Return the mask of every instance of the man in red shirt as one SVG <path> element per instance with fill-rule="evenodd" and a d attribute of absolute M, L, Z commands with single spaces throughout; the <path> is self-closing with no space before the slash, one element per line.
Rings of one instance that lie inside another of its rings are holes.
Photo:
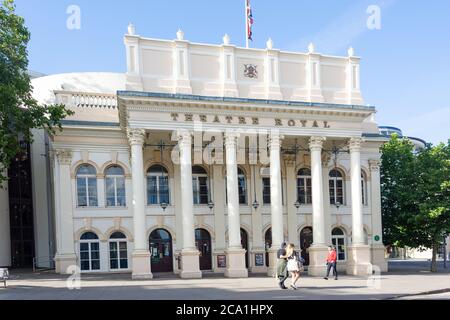
<path fill-rule="evenodd" d="M 337 265 L 337 256 L 336 249 L 332 246 L 330 246 L 328 250 L 327 265 L 327 274 L 325 278 L 323 279 L 327 280 L 330 273 L 331 268 L 333 268 L 333 273 L 335 277 L 335 280 L 338 280 Z"/>

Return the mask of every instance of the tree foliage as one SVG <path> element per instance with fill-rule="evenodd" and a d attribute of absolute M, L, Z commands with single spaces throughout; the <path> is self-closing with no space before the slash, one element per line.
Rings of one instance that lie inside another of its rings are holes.
<path fill-rule="evenodd" d="M 450 141 L 446 144 L 442 144 L 435 146 L 428 145 L 425 149 L 415 152 L 414 147 L 410 141 L 394 135 L 391 140 L 382 147 L 382 157 L 381 176 L 383 227 L 385 244 L 404 247 L 433 249 L 433 257 L 432 270 L 436 269 L 435 260 L 437 249 L 442 242 L 444 236 L 450 233 Z"/>
<path fill-rule="evenodd" d="M 45 128 L 53 133 L 56 128 L 61 128 L 60 121 L 72 113 L 61 105 L 40 105 L 32 96 L 32 88 L 28 70 L 27 46 L 30 39 L 30 34 L 24 23 L 24 19 L 16 14 L 13 0 L 4 0 L 0 5 L 0 128 L 0 183 L 6 179 L 3 168 L 8 168 L 13 158 L 23 150 L 24 146 L 20 141 L 28 143 L 32 142 L 31 128 Z"/>

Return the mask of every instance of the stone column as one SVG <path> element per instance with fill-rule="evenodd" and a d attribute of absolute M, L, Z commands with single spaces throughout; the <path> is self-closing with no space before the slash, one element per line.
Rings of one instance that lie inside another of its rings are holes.
<path fill-rule="evenodd" d="M 286 185 L 287 183 L 286 194 L 287 219 L 288 229 L 288 239 L 289 243 L 297 244 L 299 243 L 298 226 L 298 213 L 300 209 L 296 209 L 295 204 L 298 199 L 297 192 L 297 174 L 295 166 L 295 155 L 285 155 L 284 160 L 286 168 Z"/>
<path fill-rule="evenodd" d="M 372 231 L 373 235 L 372 248 L 372 264 L 380 269 L 381 272 L 388 272 L 388 265 L 387 261 L 385 257 L 385 249 L 382 238 L 383 233 L 382 228 L 381 199 L 380 176 L 380 160 L 369 160 L 370 174 L 370 185 L 371 194 L 368 195 L 370 203 L 372 222 Z"/>
<path fill-rule="evenodd" d="M 240 228 L 239 196 L 238 189 L 237 158 L 236 152 L 237 152 L 236 144 L 238 135 L 233 133 L 227 133 L 225 138 L 226 154 L 227 182 L 227 195 L 228 201 L 227 205 L 228 225 L 228 246 L 226 253 L 227 267 L 224 275 L 231 278 L 242 277 L 248 277 L 248 272 L 245 263 L 245 251 L 242 247 L 241 243 Z"/>
<path fill-rule="evenodd" d="M 148 247 L 147 230 L 146 221 L 145 206 L 143 152 L 143 146 L 145 138 L 145 130 L 141 129 L 128 129 L 128 136 L 131 149 L 132 188 L 133 194 L 132 198 L 133 218 L 134 240 L 134 249 L 132 255 L 132 279 L 152 279 L 150 253 Z"/>
<path fill-rule="evenodd" d="M 225 195 L 224 188 L 223 169 L 222 165 L 212 165 L 213 175 L 213 188 L 214 192 L 213 196 L 214 202 L 214 213 L 215 239 L 215 245 L 213 255 L 213 262 L 214 272 L 224 272 L 224 268 L 219 268 L 217 264 L 217 256 L 225 254 L 226 244 L 225 235 L 226 231 L 225 210 Z"/>
<path fill-rule="evenodd" d="M 77 265 L 77 259 L 75 251 L 73 220 L 73 210 L 74 206 L 72 197 L 73 193 L 71 181 L 71 174 L 72 152 L 69 150 L 56 150 L 56 156 L 57 160 L 55 164 L 56 173 L 55 178 L 55 197 L 56 233 L 57 251 L 55 257 L 55 265 L 57 273 L 66 274 L 72 272 L 67 268 Z"/>
<path fill-rule="evenodd" d="M 323 137 L 311 137 L 310 141 L 311 163 L 312 193 L 313 243 L 309 250 L 310 264 L 308 268 L 309 274 L 315 276 L 324 276 L 326 271 L 326 261 L 327 251 L 325 231 L 325 217 L 323 191 L 322 155 L 322 149 L 325 138 Z"/>
<path fill-rule="evenodd" d="M 180 160 L 181 188 L 182 192 L 181 197 L 183 234 L 183 247 L 181 253 L 181 270 L 180 274 L 181 278 L 188 278 L 197 279 L 202 277 L 199 265 L 199 254 L 200 254 L 195 245 L 195 230 L 193 208 L 192 170 L 191 156 L 192 140 L 192 135 L 186 131 L 184 132 L 180 132 L 178 136 L 178 142 L 180 153 Z"/>
<path fill-rule="evenodd" d="M 270 171 L 271 193 L 271 202 L 272 246 L 269 251 L 269 264 L 268 275 L 273 276 L 276 271 L 276 253 L 279 248 L 280 250 L 281 245 L 284 240 L 283 219 L 282 194 L 281 173 L 281 164 L 280 153 L 282 137 L 279 133 L 272 132 L 270 138 Z"/>
<path fill-rule="evenodd" d="M 178 260 L 180 257 L 183 246 L 183 226 L 182 222 L 183 218 L 181 205 L 181 199 L 182 193 L 180 180 L 181 176 L 179 163 L 174 163 L 174 178 L 173 176 L 174 182 L 173 186 L 174 192 L 173 191 L 174 197 L 171 201 L 172 205 L 174 205 L 175 215 L 175 221 L 176 235 L 177 235 L 176 239 L 175 260 L 176 264 L 174 269 L 175 269 L 177 274 L 179 274 L 181 270 L 178 267 Z"/>
<path fill-rule="evenodd" d="M 349 143 L 351 167 L 351 185 L 352 223 L 352 243 L 348 250 L 347 274 L 356 275 L 365 275 L 371 273 L 370 254 L 370 247 L 365 244 L 363 224 L 362 199 L 361 180 L 361 150 L 362 138 L 352 138 Z"/>
<path fill-rule="evenodd" d="M 332 244 L 331 233 L 332 218 L 330 201 L 329 184 L 329 171 L 328 164 L 330 160 L 330 155 L 325 153 L 322 157 L 322 165 L 323 187 L 323 201 L 325 221 L 325 242 L 328 246 Z"/>

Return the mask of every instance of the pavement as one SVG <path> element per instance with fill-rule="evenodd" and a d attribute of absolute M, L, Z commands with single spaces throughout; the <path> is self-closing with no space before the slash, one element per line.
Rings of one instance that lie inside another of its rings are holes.
<path fill-rule="evenodd" d="M 181 279 L 177 276 L 172 274 L 157 275 L 153 280 L 131 280 L 129 274 L 113 274 L 81 275 L 80 289 L 69 289 L 67 283 L 71 287 L 78 286 L 77 282 L 71 281 L 68 277 L 49 272 L 32 273 L 25 271 L 11 270 L 11 278 L 8 282 L 7 288 L 0 288 L 0 300 L 381 300 L 450 299 L 450 266 L 444 270 L 441 262 L 437 273 L 429 272 L 429 261 L 390 261 L 390 272 L 369 278 L 343 275 L 336 281 L 330 278 L 330 280 L 304 275 L 297 284 L 300 288 L 296 290 L 282 290 L 278 288 L 276 279 L 259 274 L 251 274 L 249 278 L 241 279 L 231 279 L 225 278 L 221 275 L 206 273 L 201 280 Z"/>

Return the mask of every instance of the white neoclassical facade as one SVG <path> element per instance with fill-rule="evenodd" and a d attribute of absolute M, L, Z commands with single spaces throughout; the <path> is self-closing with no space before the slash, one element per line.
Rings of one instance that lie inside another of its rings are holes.
<path fill-rule="evenodd" d="M 338 248 L 339 268 L 353 275 L 370 274 L 374 265 L 387 271 L 383 241 L 380 203 L 379 148 L 385 140 L 380 134 L 375 120 L 375 107 L 364 105 L 360 87 L 360 60 L 350 48 L 347 56 L 341 57 L 321 55 L 310 45 L 307 53 L 286 52 L 275 49 L 270 39 L 266 49 L 244 49 L 232 45 L 227 35 L 220 45 L 190 43 L 179 30 L 176 40 L 158 40 L 137 36 L 131 25 L 124 39 L 127 57 L 127 74 L 92 73 L 57 75 L 34 79 L 35 94 L 39 101 L 63 103 L 76 113 L 63 122 L 63 131 L 48 138 L 51 187 L 48 197 L 52 199 L 56 271 L 65 274 L 71 266 L 79 266 L 82 272 L 128 272 L 135 278 L 151 278 L 155 273 L 174 272 L 185 278 L 200 278 L 203 272 L 219 272 L 228 277 L 245 277 L 250 272 L 274 274 L 275 252 L 284 240 L 293 243 L 307 261 L 309 274 L 324 275 L 327 246 L 333 244 Z"/>

